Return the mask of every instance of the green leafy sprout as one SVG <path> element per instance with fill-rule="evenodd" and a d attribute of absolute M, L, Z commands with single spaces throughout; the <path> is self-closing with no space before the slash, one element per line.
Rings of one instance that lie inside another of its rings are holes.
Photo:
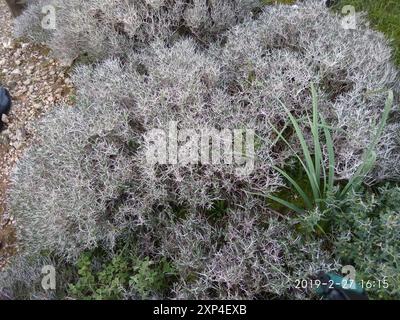
<path fill-rule="evenodd" d="M 371 170 L 375 163 L 376 158 L 376 154 L 374 150 L 383 132 L 390 112 L 393 104 L 393 91 L 390 90 L 385 105 L 382 118 L 369 146 L 365 151 L 362 157 L 362 163 L 354 174 L 344 187 L 338 190 L 335 185 L 335 179 L 334 175 L 335 161 L 334 145 L 331 133 L 332 128 L 327 125 L 323 117 L 318 110 L 318 102 L 316 90 L 313 84 L 311 88 L 312 94 L 312 120 L 307 116 L 312 135 L 313 151 L 313 155 L 307 144 L 304 132 L 300 129 L 299 120 L 293 116 L 285 105 L 281 102 L 282 106 L 287 114 L 296 136 L 300 143 L 301 147 L 301 154 L 293 149 L 291 145 L 283 135 L 283 130 L 279 131 L 276 127 L 272 126 L 278 137 L 281 140 L 290 148 L 306 175 L 306 186 L 302 186 L 297 180 L 286 171 L 276 166 L 272 167 L 277 171 L 291 184 L 304 203 L 305 209 L 281 197 L 270 194 L 266 197 L 291 210 L 301 214 L 316 207 L 323 209 L 327 199 L 333 196 L 342 198 L 352 189 L 356 190 L 362 183 L 367 173 Z M 324 162 L 322 142 L 320 136 L 321 130 L 325 139 L 325 143 L 328 156 L 328 164 L 327 169 Z"/>

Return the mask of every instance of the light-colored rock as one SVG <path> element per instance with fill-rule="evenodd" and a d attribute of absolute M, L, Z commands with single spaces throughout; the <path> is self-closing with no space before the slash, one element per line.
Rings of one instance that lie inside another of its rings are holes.
<path fill-rule="evenodd" d="M 12 49 L 14 46 L 13 42 L 11 38 L 8 38 L 4 39 L 2 44 L 5 49 Z"/>
<path fill-rule="evenodd" d="M 2 114 L 1 119 L 2 122 L 6 124 L 10 123 L 9 122 L 9 119 L 7 115 L 6 114 Z"/>
<path fill-rule="evenodd" d="M 16 51 L 13 56 L 16 58 L 17 58 L 21 57 L 22 53 L 22 51 L 23 50 L 20 49 L 16 50 Z"/>

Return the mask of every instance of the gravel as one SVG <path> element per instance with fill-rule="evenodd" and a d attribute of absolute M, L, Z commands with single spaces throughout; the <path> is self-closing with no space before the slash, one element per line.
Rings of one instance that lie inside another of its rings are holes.
<path fill-rule="evenodd" d="M 5 265 L 7 261 L 17 250 L 13 219 L 7 213 L 6 192 L 10 173 L 23 152 L 35 139 L 35 122 L 60 102 L 68 102 L 75 92 L 68 76 L 68 69 L 62 66 L 50 56 L 49 49 L 44 46 L 26 42 L 20 39 L 12 39 L 12 18 L 4 1 L 0 1 L 0 58 L 0 84 L 9 90 L 13 100 L 12 108 L 9 114 L 2 117 L 4 127 L 0 135 L 0 269 Z"/>

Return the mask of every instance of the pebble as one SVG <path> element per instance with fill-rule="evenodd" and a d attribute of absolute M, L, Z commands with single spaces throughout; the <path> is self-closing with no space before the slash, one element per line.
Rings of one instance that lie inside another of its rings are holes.
<path fill-rule="evenodd" d="M 2 46 L 6 49 L 10 49 L 13 48 L 13 43 L 11 39 L 9 38 L 7 39 L 5 39 L 2 44 L 4 45 Z"/>
<path fill-rule="evenodd" d="M 2 114 L 1 119 L 1 120 L 4 124 L 8 124 L 9 123 L 9 119 L 7 115 L 6 114 Z"/>
<path fill-rule="evenodd" d="M 17 58 L 21 57 L 22 53 L 22 51 L 23 50 L 19 49 L 14 53 L 14 57 Z"/>

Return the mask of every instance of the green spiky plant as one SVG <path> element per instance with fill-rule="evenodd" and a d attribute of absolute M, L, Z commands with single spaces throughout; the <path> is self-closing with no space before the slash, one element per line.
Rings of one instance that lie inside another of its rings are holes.
<path fill-rule="evenodd" d="M 392 107 L 393 101 L 393 93 L 390 89 L 388 96 L 380 123 L 368 149 L 366 149 L 362 157 L 362 163 L 348 182 L 341 188 L 337 188 L 335 184 L 334 174 L 335 162 L 334 145 L 330 130 L 332 129 L 326 123 L 323 117 L 318 110 L 318 103 L 316 90 L 313 84 L 311 88 L 312 94 L 312 120 L 307 115 L 307 119 L 312 132 L 313 154 L 307 144 L 304 133 L 300 127 L 299 120 L 294 117 L 283 103 L 281 103 L 289 118 L 290 123 L 301 146 L 301 155 L 293 149 L 291 145 L 283 135 L 283 130 L 279 131 L 276 127 L 272 126 L 278 137 L 276 138 L 283 141 L 290 149 L 293 153 L 301 168 L 305 172 L 306 182 L 304 186 L 286 171 L 284 169 L 274 166 L 273 168 L 281 174 L 293 187 L 304 204 L 304 208 L 299 206 L 292 201 L 283 198 L 276 195 L 267 195 L 267 198 L 284 206 L 291 210 L 301 214 L 316 207 L 323 211 L 327 200 L 331 197 L 342 198 L 352 189 L 356 190 L 361 185 L 364 178 L 374 165 L 376 158 L 374 150 L 382 134 Z M 324 162 L 322 142 L 320 138 L 320 132 L 322 129 L 325 140 L 325 144 L 328 156 L 328 165 L 326 169 Z"/>

